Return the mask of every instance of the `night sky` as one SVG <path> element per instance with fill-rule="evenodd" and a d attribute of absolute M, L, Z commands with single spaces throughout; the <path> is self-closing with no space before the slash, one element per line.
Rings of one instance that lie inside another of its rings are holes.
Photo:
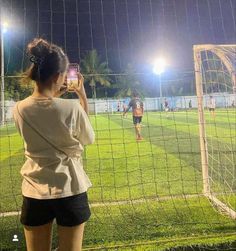
<path fill-rule="evenodd" d="M 236 43 L 236 0 L 2 0 L 1 5 L 3 12 L 10 20 L 12 27 L 5 37 L 6 63 L 6 73 L 10 75 L 13 70 L 22 69 L 28 61 L 24 54 L 24 50 L 28 42 L 37 36 L 45 38 L 63 47 L 68 55 L 71 62 L 78 62 L 88 50 L 95 48 L 113 71 L 118 73 L 124 70 L 128 63 L 132 63 L 139 72 L 144 72 L 150 67 L 150 63 L 157 55 L 161 54 L 165 56 L 172 69 L 193 70 L 192 53 L 192 45 L 205 43 L 230 44 Z"/>

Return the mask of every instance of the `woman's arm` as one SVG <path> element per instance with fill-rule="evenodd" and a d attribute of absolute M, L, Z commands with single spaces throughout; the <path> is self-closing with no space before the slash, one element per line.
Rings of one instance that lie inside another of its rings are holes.
<path fill-rule="evenodd" d="M 88 115 L 89 111 L 88 104 L 86 93 L 84 87 L 84 79 L 81 73 L 78 73 L 78 86 L 79 87 L 75 88 L 75 92 L 78 96 L 80 100 L 80 103 L 84 110 Z"/>
<path fill-rule="evenodd" d="M 77 95 L 79 97 L 80 103 L 84 110 L 88 115 L 89 111 L 88 104 L 86 93 L 84 87 L 84 79 L 81 73 L 78 73 L 78 83 L 77 87 L 73 87 L 74 91 Z M 59 97 L 68 91 L 68 86 L 66 82 L 65 82 L 60 89 L 54 95 L 54 97 Z"/>

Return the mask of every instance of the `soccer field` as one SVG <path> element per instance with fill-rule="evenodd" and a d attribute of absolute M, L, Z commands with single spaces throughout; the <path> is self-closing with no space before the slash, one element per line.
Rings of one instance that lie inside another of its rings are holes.
<path fill-rule="evenodd" d="M 170 238 L 195 237 L 192 243 L 198 243 L 202 237 L 208 234 L 220 235 L 219 239 L 223 240 L 227 234 L 235 232 L 235 221 L 217 212 L 207 199 L 202 194 L 203 187 L 199 143 L 199 135 L 197 111 L 162 112 L 149 112 L 144 115 L 143 120 L 142 133 L 144 140 L 136 143 L 131 113 L 125 119 L 119 113 L 111 114 L 91 115 L 91 119 L 96 135 L 96 141 L 93 145 L 87 146 L 84 155 L 84 167 L 94 186 L 88 192 L 93 214 L 87 225 L 84 242 L 86 247 L 93 246 L 110 245 L 114 243 L 129 243 L 133 240 L 146 241 L 157 240 L 161 241 Z M 236 130 L 236 110 L 218 110 L 214 119 L 206 112 L 206 122 L 209 156 L 209 161 L 211 165 L 210 173 L 216 193 L 223 193 L 218 196 L 236 210 L 236 197 L 231 192 L 228 196 L 229 190 L 235 191 L 236 186 L 235 175 L 235 165 L 232 161 L 235 155 L 236 145 L 235 138 Z M 19 172 L 24 161 L 22 140 L 11 123 L 1 129 L 0 148 L 1 146 L 0 167 L 0 205 L 1 213 L 21 210 L 21 178 Z M 19 221 L 15 216 L 9 217 L 1 217 L 2 226 L 0 229 L 1 233 L 14 230 L 14 224 Z M 223 176 L 227 183 L 223 182 L 218 178 Z M 4 241 L 6 247 L 7 240 Z"/>

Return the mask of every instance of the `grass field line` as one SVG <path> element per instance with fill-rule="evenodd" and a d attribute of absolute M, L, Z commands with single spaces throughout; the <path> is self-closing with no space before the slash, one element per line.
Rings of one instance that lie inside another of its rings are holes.
<path fill-rule="evenodd" d="M 182 195 L 175 195 L 149 198 L 145 198 L 130 200 L 119 200 L 112 202 L 100 202 L 90 203 L 90 207 L 93 208 L 100 207 L 117 206 L 131 204 L 137 204 L 146 202 L 161 201 L 166 201 L 174 199 L 186 199 L 199 197 L 203 197 L 205 195 L 203 194 L 186 194 Z M 14 211 L 10 212 L 0 213 L 0 218 L 3 217 L 16 216 L 21 214 L 21 211 Z"/>

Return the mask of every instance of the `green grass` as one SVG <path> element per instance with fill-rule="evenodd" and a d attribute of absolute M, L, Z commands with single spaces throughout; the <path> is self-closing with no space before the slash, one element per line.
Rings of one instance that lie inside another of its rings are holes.
<path fill-rule="evenodd" d="M 201 236 L 222 234 L 216 238 L 217 242 L 224 239 L 224 234 L 235 232 L 235 222 L 216 211 L 206 199 L 197 195 L 202 193 L 202 184 L 201 161 L 199 146 L 198 118 L 196 111 L 185 111 L 166 114 L 154 112 L 146 113 L 143 119 L 142 133 L 145 139 L 137 144 L 135 138 L 131 115 L 123 119 L 119 114 L 91 116 L 91 121 L 96 133 L 96 143 L 87 147 L 84 154 L 84 167 L 93 184 L 89 192 L 90 203 L 101 203 L 101 206 L 92 208 L 93 214 L 91 219 L 87 224 L 85 236 L 85 246 L 107 246 L 115 244 L 125 244 L 150 241 L 161 242 L 167 240 L 166 247 L 171 244 L 170 238 L 176 238 L 174 245 L 186 243 L 190 244 L 193 236 L 192 244 L 202 243 Z M 214 192 L 224 192 L 219 198 L 236 210 L 236 197 L 232 192 L 236 189 L 235 174 L 236 127 L 236 114 L 234 110 L 226 112 L 222 110 L 217 112 L 215 120 L 206 113 L 206 127 L 208 140 L 209 158 L 209 166 Z M 22 140 L 12 124 L 0 129 L 0 145 L 1 149 L 0 162 L 0 212 L 21 210 L 21 178 L 19 172 L 24 161 Z M 8 230 L 14 226 L 10 219 L 15 217 L 1 218 L 1 222 Z M 120 205 L 108 203 L 128 200 L 134 203 Z M 143 199 L 143 202 L 135 203 L 137 199 Z M 4 240 L 4 245 L 8 245 L 10 241 Z M 4 232 L 4 228 L 0 228 L 0 234 Z M 183 195 L 192 195 L 197 197 L 187 197 Z M 183 196 L 181 199 L 175 196 Z M 146 246 L 143 250 L 148 250 Z"/>
<path fill-rule="evenodd" d="M 163 247 L 173 247 L 186 245 L 203 244 L 209 244 L 208 235 L 217 242 L 221 242 L 226 240 L 228 236 L 231 236 L 231 240 L 236 240 L 235 229 L 235 222 L 224 216 L 217 213 L 210 205 L 206 199 L 201 197 L 182 200 L 177 198 L 169 201 L 141 203 L 133 205 L 126 205 L 99 207 L 92 207 L 92 216 L 90 220 L 86 225 L 84 243 L 84 247 L 91 251 L 91 248 L 102 247 L 101 251 L 109 247 L 124 246 L 119 250 L 128 250 L 129 244 L 144 243 L 157 246 L 160 250 L 164 250 Z M 2 248 L 13 247 L 14 243 L 10 241 L 11 236 L 16 230 L 16 225 L 19 220 L 15 217 L 6 217 L 1 220 L 1 236 Z M 22 239 L 23 233 L 22 226 L 19 225 L 17 231 Z M 56 247 L 56 230 L 54 225 L 54 241 L 53 246 Z M 20 250 L 24 250 L 25 243 L 22 240 L 22 246 Z M 149 250 L 145 248 L 141 250 Z M 107 250 L 115 250 L 110 248 Z"/>

